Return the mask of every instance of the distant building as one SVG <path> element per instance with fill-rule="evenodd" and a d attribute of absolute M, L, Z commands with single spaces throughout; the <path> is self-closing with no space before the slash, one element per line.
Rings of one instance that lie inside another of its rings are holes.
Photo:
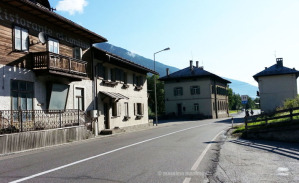
<path fill-rule="evenodd" d="M 209 72 L 198 66 L 198 62 L 196 62 L 196 66 L 193 66 L 193 61 L 190 61 L 190 66 L 186 68 L 170 74 L 167 69 L 167 75 L 159 80 L 164 81 L 165 99 L 165 109 L 166 115 L 170 115 L 180 117 L 203 118 L 217 118 L 228 117 L 229 113 L 228 108 L 227 84 L 231 82 L 224 79 L 214 74 Z"/>
<path fill-rule="evenodd" d="M 276 109 L 277 107 L 282 106 L 284 101 L 289 98 L 293 98 L 297 96 L 297 78 L 299 74 L 299 71 L 295 70 L 295 68 L 291 69 L 283 66 L 283 58 L 277 58 L 276 61 L 277 63 L 268 68 L 267 67 L 262 71 L 254 75 L 253 78 L 257 81 L 259 86 L 260 106 L 262 111 L 266 112 L 270 112 Z"/>

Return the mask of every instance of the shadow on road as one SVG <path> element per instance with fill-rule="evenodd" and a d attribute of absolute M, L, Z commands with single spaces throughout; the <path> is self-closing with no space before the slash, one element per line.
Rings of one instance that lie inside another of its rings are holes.
<path fill-rule="evenodd" d="M 294 159 L 299 160 L 299 143 L 294 143 L 280 142 L 261 140 L 248 140 L 236 139 L 238 140 L 233 140 L 229 141 L 229 142 L 237 144 L 243 146 L 251 147 L 257 149 L 266 151 L 284 156 L 290 158 Z"/>

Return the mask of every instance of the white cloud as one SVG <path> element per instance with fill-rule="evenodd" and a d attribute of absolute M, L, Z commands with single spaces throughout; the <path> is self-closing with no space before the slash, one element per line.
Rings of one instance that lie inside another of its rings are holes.
<path fill-rule="evenodd" d="M 84 7 L 88 5 L 88 4 L 87 0 L 62 0 L 60 1 L 59 1 L 56 7 L 57 10 L 60 11 L 65 11 L 69 13 L 70 15 L 74 15 L 76 12 L 81 13 L 83 13 L 84 9 Z"/>

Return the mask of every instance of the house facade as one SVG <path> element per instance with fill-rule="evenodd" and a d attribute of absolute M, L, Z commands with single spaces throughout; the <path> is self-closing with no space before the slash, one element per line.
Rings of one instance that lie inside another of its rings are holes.
<path fill-rule="evenodd" d="M 272 112 L 278 107 L 282 106 L 284 101 L 287 99 L 291 99 L 297 97 L 297 80 L 299 73 L 299 71 L 283 66 L 283 58 L 277 58 L 275 64 L 268 68 L 267 67 L 262 71 L 254 75 L 254 79 L 258 82 L 259 90 L 260 103 L 261 111 L 268 112 Z"/>
<path fill-rule="evenodd" d="M 165 101 L 165 111 L 166 115 L 171 116 L 181 117 L 202 118 L 219 118 L 228 117 L 229 113 L 228 111 L 228 107 L 227 84 L 231 82 L 216 75 L 204 70 L 203 67 L 199 67 L 197 61 L 195 66 L 193 66 L 193 61 L 190 61 L 190 66 L 186 68 L 171 74 L 167 71 L 167 75 L 159 80 L 164 81 Z"/>
<path fill-rule="evenodd" d="M 104 129 L 123 128 L 129 126 L 148 124 L 148 100 L 147 81 L 146 77 L 148 73 L 158 74 L 156 72 L 115 55 L 94 47 L 94 66 L 96 70 L 96 89 L 98 96 L 97 103 L 97 107 L 99 111 L 99 130 Z"/>
<path fill-rule="evenodd" d="M 84 121 L 79 116 L 79 111 L 83 111 L 85 118 L 90 111 L 99 110 L 98 130 L 144 123 L 148 123 L 147 104 L 146 73 L 152 71 L 129 61 L 125 61 L 119 57 L 110 55 L 92 47 L 94 43 L 106 42 L 107 39 L 53 12 L 47 1 L 43 4 L 28 0 L 2 0 L 0 4 L 0 96 L 0 129 L 10 125 L 20 129 L 20 122 L 27 125 L 28 130 L 43 129 L 51 128 L 56 121 L 60 121 L 59 128 Z M 116 83 L 119 81 L 118 70 L 126 71 L 128 87 L 123 89 Z M 107 68 L 104 79 L 98 75 L 99 63 Z M 140 85 L 137 93 L 133 88 Z M 115 98 L 108 93 L 118 94 Z M 36 128 L 36 123 L 44 123 Z M 137 81 L 132 79 L 136 74 Z M 135 105 L 137 112 L 133 111 Z M 50 119 L 45 122 L 46 118 Z"/>

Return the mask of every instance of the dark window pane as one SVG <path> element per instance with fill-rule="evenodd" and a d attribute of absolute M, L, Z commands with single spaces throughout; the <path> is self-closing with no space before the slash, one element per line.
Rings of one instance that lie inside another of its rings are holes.
<path fill-rule="evenodd" d="M 11 90 L 18 90 L 18 81 L 14 80 L 12 80 L 11 85 Z"/>
<path fill-rule="evenodd" d="M 22 91 L 26 91 L 27 90 L 26 83 L 27 82 L 20 81 L 19 84 L 19 90 Z"/>
<path fill-rule="evenodd" d="M 27 82 L 27 90 L 28 92 L 33 91 L 33 83 L 31 82 Z"/>

